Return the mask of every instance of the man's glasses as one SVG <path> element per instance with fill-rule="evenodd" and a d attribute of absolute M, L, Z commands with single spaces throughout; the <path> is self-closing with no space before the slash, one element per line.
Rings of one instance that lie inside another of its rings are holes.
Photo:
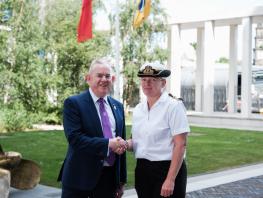
<path fill-rule="evenodd" d="M 110 76 L 112 75 L 108 74 L 97 73 L 96 76 L 97 77 L 102 79 L 104 76 L 106 79 L 110 79 L 112 77 Z"/>

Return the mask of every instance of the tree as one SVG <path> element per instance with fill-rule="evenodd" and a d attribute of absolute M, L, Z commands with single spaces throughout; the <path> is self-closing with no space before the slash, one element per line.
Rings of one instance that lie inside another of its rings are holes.
<path fill-rule="evenodd" d="M 2 30 L 0 40 L 1 44 L 0 51 L 1 52 L 0 71 L 1 77 L 3 76 L 0 81 L 1 97 L 0 103 L 1 107 L 1 112 L 0 121 L 4 123 L 6 130 L 19 130 L 30 125 L 31 121 L 32 121 L 29 113 L 34 114 L 44 109 L 47 104 L 47 96 L 45 92 L 46 80 L 47 76 L 44 75 L 43 70 L 43 63 L 39 55 L 40 50 L 42 49 L 43 44 L 41 41 L 41 33 L 40 31 L 37 11 L 38 5 L 35 1 L 29 1 L 23 0 L 19 1 L 11 0 L 6 0 L 0 3 L 0 6 L 1 13 L 7 13 L 1 19 L 1 25 L 5 25 L 6 29 Z"/>
<path fill-rule="evenodd" d="M 35 2 L 7 0 L 1 5 L 1 10 L 5 9 L 11 11 L 11 15 L 9 20 L 5 21 L 5 25 L 12 30 L 8 32 L 2 32 L 1 42 L 3 43 L 1 52 L 1 56 L 3 56 L 3 61 L 1 61 L 1 73 L 5 73 L 5 77 L 1 83 L 4 95 L 2 101 L 9 105 L 16 103 L 23 103 L 23 106 L 29 111 L 36 112 L 40 107 L 40 109 L 45 106 L 46 96 L 44 89 L 46 76 L 43 74 L 42 69 L 43 63 L 39 56 L 39 52 L 42 48 L 41 35 L 38 20 L 38 16 L 36 12 L 37 5 Z M 38 97 L 38 101 L 34 99 Z"/>
<path fill-rule="evenodd" d="M 156 0 L 152 1 L 151 9 L 151 13 L 147 20 L 138 28 L 134 30 L 132 26 L 134 13 L 137 7 L 133 0 L 128 0 L 120 6 L 120 24 L 121 50 L 122 61 L 124 66 L 123 72 L 125 77 L 124 90 L 123 97 L 127 104 L 133 106 L 138 103 L 139 99 L 139 81 L 137 75 L 138 70 L 141 65 L 146 62 L 157 61 L 164 63 L 167 59 L 168 53 L 164 46 L 164 42 L 166 35 L 167 26 L 166 25 L 166 16 L 164 10 L 160 6 L 160 1 Z M 114 18 L 113 16 L 110 16 L 111 22 L 113 25 Z"/>
<path fill-rule="evenodd" d="M 21 109 L 29 114 L 39 115 L 33 116 L 48 122 L 59 122 L 62 104 L 64 99 L 71 94 L 82 91 L 86 84 L 84 80 L 84 75 L 87 71 L 90 63 L 94 58 L 108 55 L 110 50 L 110 40 L 108 32 L 94 32 L 94 38 L 84 43 L 78 44 L 76 38 L 76 32 L 81 6 L 81 1 L 70 0 L 48 1 L 44 10 L 44 15 L 40 15 L 39 1 L 31 0 L 3 0 L 0 5 L 0 24 L 10 28 L 10 31 L 0 31 L 0 73 L 1 77 L 0 82 L 0 104 L 10 111 L 14 108 Z M 93 8 L 95 15 L 97 10 L 104 7 L 101 1 L 95 1 Z M 7 15 L 2 13 L 8 13 Z"/>
<path fill-rule="evenodd" d="M 57 96 L 56 100 L 58 104 L 56 108 L 57 113 L 60 110 L 64 99 L 68 96 L 79 92 L 87 86 L 84 80 L 84 77 L 92 60 L 99 57 L 103 57 L 108 55 L 110 51 L 110 40 L 108 32 L 99 32 L 93 31 L 94 38 L 84 43 L 77 43 L 76 36 L 76 31 L 79 18 L 81 5 L 80 1 L 70 0 L 63 0 L 59 1 L 53 1 L 48 6 L 46 10 L 46 16 L 44 26 L 44 38 L 48 41 L 45 49 L 45 53 L 50 55 L 53 58 L 46 60 L 47 64 L 51 64 L 53 67 L 50 71 L 55 80 L 54 88 L 57 92 Z M 95 16 L 97 10 L 104 7 L 100 1 L 93 1 L 96 3 L 93 6 L 94 14 Z"/>

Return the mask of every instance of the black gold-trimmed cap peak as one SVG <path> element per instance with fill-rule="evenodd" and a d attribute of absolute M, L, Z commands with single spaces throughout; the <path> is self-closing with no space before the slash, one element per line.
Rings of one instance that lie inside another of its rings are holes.
<path fill-rule="evenodd" d="M 171 72 L 171 71 L 165 68 L 165 66 L 157 63 L 147 63 L 143 65 L 138 72 L 138 77 L 162 77 L 164 78 L 170 76 Z"/>

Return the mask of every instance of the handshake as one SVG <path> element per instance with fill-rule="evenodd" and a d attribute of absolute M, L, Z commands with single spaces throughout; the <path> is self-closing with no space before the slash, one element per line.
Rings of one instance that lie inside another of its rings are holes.
<path fill-rule="evenodd" d="M 109 140 L 109 148 L 114 152 L 117 154 L 121 155 L 122 154 L 127 150 L 131 151 L 132 149 L 132 141 L 131 139 L 127 140 L 127 141 L 118 136 L 119 137 L 117 137 L 110 139 Z"/>

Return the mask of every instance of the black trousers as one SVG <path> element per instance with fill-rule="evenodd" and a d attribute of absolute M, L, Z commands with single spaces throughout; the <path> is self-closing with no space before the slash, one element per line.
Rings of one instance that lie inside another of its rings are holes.
<path fill-rule="evenodd" d="M 62 187 L 62 194 L 61 198 L 115 198 L 116 187 L 115 176 L 115 170 L 114 166 L 112 167 L 104 167 L 101 173 L 100 179 L 99 180 L 95 188 L 91 190 L 86 191 L 84 190 L 73 189 L 69 187 L 65 186 Z"/>
<path fill-rule="evenodd" d="M 170 165 L 170 161 L 151 161 L 144 159 L 137 159 L 137 162 L 135 170 L 135 188 L 138 195 L 138 198 L 159 198 L 163 197 L 159 194 L 161 193 L 161 188 L 166 178 Z M 169 198 L 185 198 L 186 194 L 187 172 L 187 170 L 185 162 L 183 161 L 182 165 L 179 171 L 175 181 L 175 185 L 173 195 L 169 196 Z"/>

